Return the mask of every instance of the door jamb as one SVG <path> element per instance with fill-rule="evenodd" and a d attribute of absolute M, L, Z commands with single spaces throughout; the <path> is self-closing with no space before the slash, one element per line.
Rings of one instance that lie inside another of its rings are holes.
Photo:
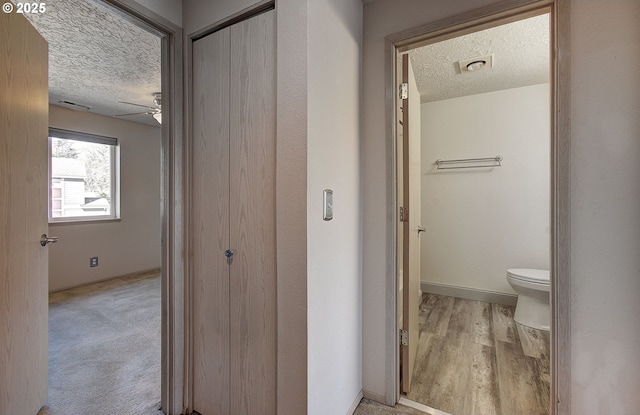
<path fill-rule="evenodd" d="M 388 36 L 385 43 L 386 123 L 387 173 L 387 210 L 395 214 L 388 215 L 387 230 L 389 237 L 387 244 L 387 260 L 386 308 L 387 357 L 386 362 L 386 402 L 392 404 L 398 403 L 400 397 L 399 360 L 399 349 L 397 319 L 397 293 L 396 256 L 397 248 L 396 213 L 398 209 L 396 198 L 396 113 L 395 109 L 396 85 L 396 53 L 418 46 L 422 42 L 432 42 L 494 26 L 496 21 L 518 20 L 524 15 L 543 9 L 550 14 L 551 104 L 551 204 L 550 208 L 551 242 L 550 262 L 551 274 L 551 415 L 571 414 L 571 382 L 570 279 L 570 122 L 569 72 L 570 62 L 569 21 L 570 0 L 505 0 L 497 4 Z"/>
<path fill-rule="evenodd" d="M 182 29 L 158 14 L 132 0 L 99 0 L 113 11 L 138 26 L 161 37 L 161 82 L 163 115 L 161 157 L 161 272 L 162 298 L 161 363 L 161 405 L 164 412 L 169 415 L 176 415 L 184 413 L 183 400 L 183 389 L 185 381 L 184 328 L 185 303 L 184 298 L 184 271 L 185 263 L 183 253 L 185 237 L 183 216 L 184 208 L 184 180 L 185 174 L 183 158 L 183 61 Z"/>

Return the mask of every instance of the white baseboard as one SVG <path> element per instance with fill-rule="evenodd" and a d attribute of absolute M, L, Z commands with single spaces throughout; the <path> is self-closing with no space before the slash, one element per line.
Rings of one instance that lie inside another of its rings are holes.
<path fill-rule="evenodd" d="M 428 293 L 443 295 L 467 299 L 505 305 L 515 306 L 517 301 L 517 294 L 498 292 L 474 288 L 455 286 L 446 284 L 421 281 L 420 286 L 423 292 Z"/>
<path fill-rule="evenodd" d="M 383 404 L 386 404 L 386 399 L 384 395 L 382 395 L 364 390 L 361 392 L 363 393 L 363 397 L 369 400 Z"/>
<path fill-rule="evenodd" d="M 101 283 L 113 280 L 122 279 L 134 279 L 160 273 L 162 268 L 157 267 L 133 272 L 116 276 L 112 276 L 89 281 L 78 284 L 60 287 L 50 290 L 49 294 L 72 289 L 83 287 L 94 284 Z"/>
<path fill-rule="evenodd" d="M 363 397 L 363 393 L 361 390 L 358 394 L 358 395 L 352 404 L 347 413 L 347 415 L 353 415 Z"/>
<path fill-rule="evenodd" d="M 430 415 L 451 415 L 451 414 L 422 404 L 408 399 L 402 396 L 399 400 L 398 404 L 418 410 Z"/>

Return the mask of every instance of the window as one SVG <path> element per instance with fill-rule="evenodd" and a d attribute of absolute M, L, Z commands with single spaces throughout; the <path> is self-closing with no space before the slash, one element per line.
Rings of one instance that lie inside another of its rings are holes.
<path fill-rule="evenodd" d="M 49 222 L 61 222 L 102 219 L 113 219 L 119 217 L 118 192 L 118 143 L 116 138 L 95 135 L 65 130 L 49 128 Z"/>

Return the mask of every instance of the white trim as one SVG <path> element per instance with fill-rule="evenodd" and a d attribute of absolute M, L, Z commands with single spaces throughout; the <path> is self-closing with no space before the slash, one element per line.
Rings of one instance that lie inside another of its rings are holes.
<path fill-rule="evenodd" d="M 476 288 L 465 287 L 446 284 L 423 281 L 421 281 L 420 286 L 423 293 L 429 293 L 480 301 L 491 303 L 515 306 L 517 301 L 517 294 L 506 293 Z"/>
<path fill-rule="evenodd" d="M 363 391 L 363 397 L 366 399 L 381 403 L 385 403 L 385 396 L 375 393 L 364 390 Z"/>
<path fill-rule="evenodd" d="M 442 411 L 414 401 L 408 399 L 401 396 L 398 403 L 404 406 L 412 408 L 423 412 L 430 415 L 451 415 L 450 413 Z"/>
<path fill-rule="evenodd" d="M 61 138 L 63 139 L 108 145 L 114 146 L 118 146 L 118 138 L 100 135 L 77 131 L 62 129 L 53 127 L 49 127 L 49 137 Z"/>
<path fill-rule="evenodd" d="M 185 204 L 184 191 L 184 173 L 186 168 L 183 156 L 184 141 L 183 126 L 183 43 L 182 28 L 133 0 L 99 0 L 99 2 L 139 27 L 157 35 L 161 38 L 162 58 L 162 80 L 163 108 L 161 178 L 161 240 L 162 319 L 161 340 L 162 344 L 161 369 L 161 403 L 163 412 L 168 415 L 184 414 L 184 396 L 183 391 L 186 377 L 185 354 L 185 319 L 184 274 L 186 253 L 184 247 L 185 236 L 184 221 Z"/>
<path fill-rule="evenodd" d="M 350 407 L 346 414 L 349 415 L 353 415 L 358 406 L 360 402 L 363 398 L 363 394 L 362 389 L 358 394 L 353 402 Z"/>

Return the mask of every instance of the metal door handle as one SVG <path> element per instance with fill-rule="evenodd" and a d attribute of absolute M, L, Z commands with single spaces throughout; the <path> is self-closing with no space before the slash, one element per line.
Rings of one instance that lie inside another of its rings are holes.
<path fill-rule="evenodd" d="M 418 232 L 419 235 L 422 232 L 426 232 L 426 228 L 419 226 L 417 230 Z"/>
<path fill-rule="evenodd" d="M 48 237 L 47 234 L 43 234 L 42 233 L 40 242 L 41 246 L 45 247 L 47 244 L 52 243 L 57 243 L 58 241 L 58 237 Z"/>
<path fill-rule="evenodd" d="M 227 259 L 228 264 L 231 264 L 232 262 L 233 254 L 234 254 L 233 250 L 227 249 L 224 253 L 224 254 Z"/>

